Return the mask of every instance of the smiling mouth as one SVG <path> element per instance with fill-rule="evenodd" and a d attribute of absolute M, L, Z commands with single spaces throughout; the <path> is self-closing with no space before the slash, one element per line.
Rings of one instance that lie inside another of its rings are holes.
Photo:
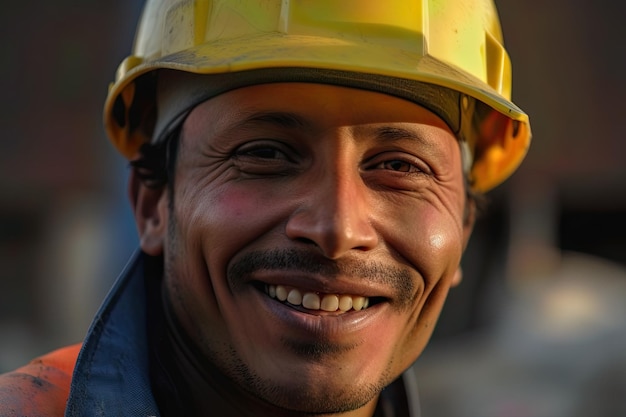
<path fill-rule="evenodd" d="M 266 284 L 264 290 L 269 297 L 277 300 L 285 304 L 297 307 L 301 307 L 308 310 L 342 313 L 353 311 L 360 311 L 365 309 L 379 301 L 375 298 L 371 299 L 363 296 L 344 294 L 324 294 L 316 292 L 310 292 L 287 286 Z"/>

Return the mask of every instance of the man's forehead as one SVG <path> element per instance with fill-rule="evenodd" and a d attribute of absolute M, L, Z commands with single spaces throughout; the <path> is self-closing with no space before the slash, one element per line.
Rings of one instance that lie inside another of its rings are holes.
<path fill-rule="evenodd" d="M 351 137 L 360 142 L 381 145 L 403 144 L 439 160 L 449 159 L 452 155 L 458 153 L 458 141 L 443 120 L 422 106 L 393 96 L 381 101 L 381 94 L 363 90 L 309 83 L 274 83 L 240 88 L 207 100 L 194 108 L 185 121 L 185 130 L 210 146 L 227 147 L 243 138 L 257 138 L 264 135 L 270 140 L 287 135 L 290 140 L 315 139 L 312 143 L 324 136 L 347 138 Z M 331 102 L 325 100 L 329 91 L 336 91 Z"/>
<path fill-rule="evenodd" d="M 457 139 L 442 119 L 421 105 L 395 97 L 364 90 L 310 83 L 273 83 L 239 88 L 207 100 L 192 109 L 188 118 L 194 120 L 194 125 L 204 125 L 205 134 L 209 131 L 230 134 L 254 132 L 260 129 L 278 129 L 319 134 L 328 129 L 349 129 L 353 135 L 363 137 L 376 137 L 389 142 L 401 140 L 414 140 L 426 143 L 431 135 L 425 127 L 432 127 L 445 131 L 454 143 Z"/>
<path fill-rule="evenodd" d="M 288 82 L 300 82 L 353 88 L 381 93 L 410 101 L 428 109 L 439 117 L 449 126 L 451 131 L 456 133 L 460 125 L 459 93 L 427 84 L 405 80 L 408 85 L 397 79 L 383 79 L 379 77 L 374 80 L 370 74 L 355 74 L 342 72 L 301 68 L 297 69 L 278 69 L 247 71 L 239 73 L 208 75 L 193 74 L 176 71 L 161 71 L 158 76 L 157 89 L 157 120 L 152 142 L 158 142 L 168 137 L 169 133 L 176 129 L 193 108 L 201 103 L 230 91 L 252 86 Z"/>
<path fill-rule="evenodd" d="M 289 127 L 305 127 L 316 122 L 316 117 L 333 118 L 340 121 L 349 119 L 364 124 L 372 123 L 424 121 L 448 128 L 444 120 L 424 106 L 392 95 L 355 88 L 317 83 L 285 82 L 272 83 L 241 87 L 210 98 L 192 108 L 190 112 L 206 107 L 224 117 L 224 113 L 228 113 L 233 118 L 247 124 L 258 123 L 272 123 Z"/>

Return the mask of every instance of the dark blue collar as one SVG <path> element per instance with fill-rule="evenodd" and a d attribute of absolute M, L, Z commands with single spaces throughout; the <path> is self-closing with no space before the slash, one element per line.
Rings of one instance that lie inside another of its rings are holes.
<path fill-rule="evenodd" d="M 109 293 L 91 325 L 76 364 L 65 416 L 160 416 L 153 397 L 150 386 L 146 322 L 146 294 L 144 280 L 144 255 L 136 251 Z"/>

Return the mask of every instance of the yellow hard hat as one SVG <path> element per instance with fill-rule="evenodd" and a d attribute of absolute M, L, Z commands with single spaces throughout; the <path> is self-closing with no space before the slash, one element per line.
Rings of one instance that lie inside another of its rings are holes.
<path fill-rule="evenodd" d="M 147 0 L 138 28 L 132 55 L 126 58 L 119 67 L 115 82 L 111 84 L 104 111 L 105 127 L 114 145 L 128 158 L 133 158 L 142 144 L 160 137 L 193 105 L 216 94 L 247 85 L 270 82 L 293 81 L 318 82 L 372 89 L 412 100 L 439 114 L 463 141 L 471 155 L 470 182 L 474 191 L 487 191 L 505 180 L 519 166 L 527 151 L 531 136 L 528 116 L 511 102 L 511 75 L 510 60 L 504 47 L 499 21 L 493 0 Z M 174 97 L 169 102 L 182 102 L 166 112 L 157 108 L 157 74 L 173 70 L 190 80 L 185 87 L 178 86 L 172 91 L 158 94 Z M 211 86 L 198 88 L 203 82 Z"/>

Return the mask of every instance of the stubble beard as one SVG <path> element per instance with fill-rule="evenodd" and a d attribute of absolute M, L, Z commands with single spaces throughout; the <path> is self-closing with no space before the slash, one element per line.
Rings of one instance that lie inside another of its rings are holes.
<path fill-rule="evenodd" d="M 391 382 L 389 375 L 384 375 L 377 384 L 371 384 L 356 386 L 349 383 L 339 389 L 333 384 L 326 384 L 324 380 L 318 381 L 305 381 L 299 382 L 296 377 L 290 384 L 281 383 L 260 376 L 244 362 L 239 354 L 232 348 L 228 353 L 215 363 L 219 363 L 222 372 L 249 395 L 271 406 L 279 409 L 287 415 L 293 414 L 302 415 L 309 415 L 340 414 L 358 409 L 375 399 L 386 385 Z M 315 351 L 315 357 L 327 349 L 321 344 L 317 346 L 308 346 L 306 350 Z M 325 375 L 329 380 L 333 380 L 333 375 Z M 306 362 L 306 357 L 301 359 Z M 213 352 L 214 357 L 218 356 Z M 329 389 L 329 385 L 334 387 Z"/>
<path fill-rule="evenodd" d="M 300 383 L 295 379 L 292 383 L 286 384 L 259 376 L 232 345 L 220 346 L 218 341 L 205 339 L 197 341 L 196 350 L 204 356 L 200 361 L 209 364 L 205 372 L 219 372 L 238 390 L 254 401 L 263 403 L 267 406 L 280 409 L 286 415 L 294 414 L 311 416 L 330 414 L 338 414 L 356 410 L 375 400 L 384 388 L 397 377 L 391 373 L 392 364 L 388 364 L 383 373 L 375 382 L 356 385 L 349 382 L 338 388 L 335 383 L 331 389 L 324 381 L 304 381 Z M 305 362 L 318 362 L 324 359 L 337 362 L 336 358 L 344 352 L 335 345 L 320 341 L 312 343 L 304 343 L 282 340 L 285 346 Z M 173 286 L 179 287 L 176 281 L 184 278 L 177 276 L 175 266 L 179 250 L 183 245 L 178 240 L 176 222 L 172 214 L 168 223 L 168 241 L 164 258 L 164 280 Z M 406 284 L 399 293 L 408 294 L 407 287 L 412 287 L 409 278 L 394 282 L 396 286 L 401 286 L 398 282 Z M 239 401 L 238 395 L 231 395 L 232 401 Z M 323 378 L 333 379 L 334 375 L 324 375 Z M 174 213 L 172 201 L 170 213 Z M 406 299 L 404 305 L 408 304 Z"/>

